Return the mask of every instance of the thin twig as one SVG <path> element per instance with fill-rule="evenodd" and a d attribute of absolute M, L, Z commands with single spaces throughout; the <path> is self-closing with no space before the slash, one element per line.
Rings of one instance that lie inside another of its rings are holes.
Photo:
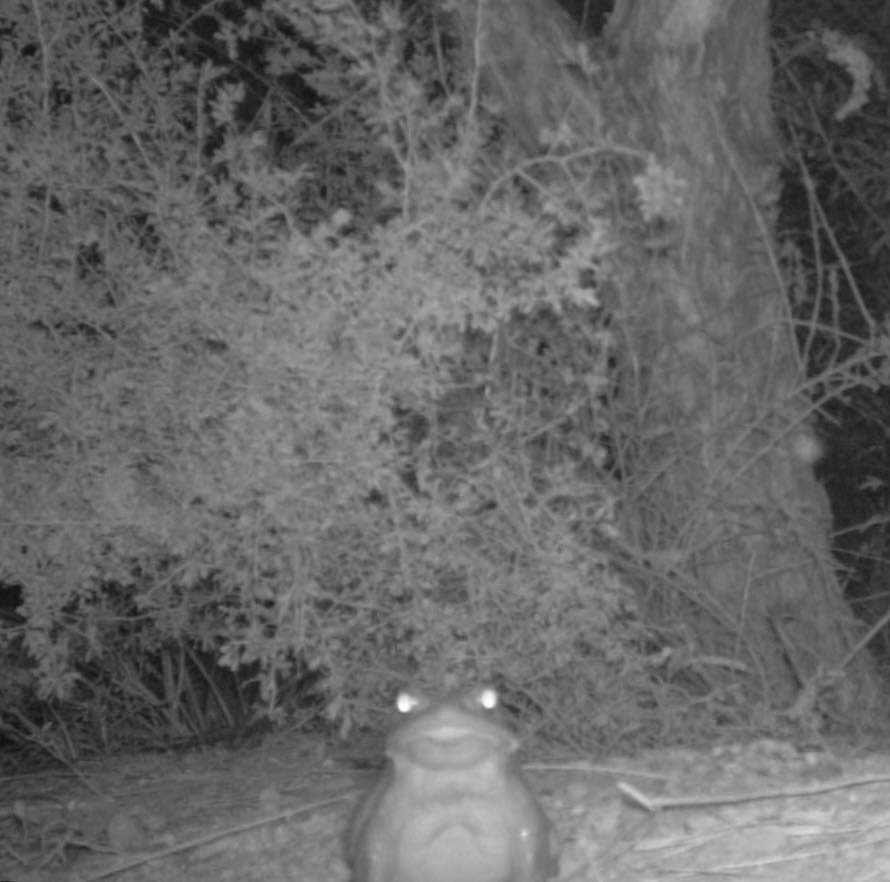
<path fill-rule="evenodd" d="M 654 812 L 666 809 L 698 807 L 739 804 L 755 801 L 799 797 L 823 794 L 839 790 L 881 783 L 890 783 L 890 774 L 859 777 L 812 785 L 803 785 L 786 788 L 757 790 L 749 792 L 667 797 L 649 796 L 626 782 L 617 782 L 618 789 L 631 801 L 650 812 Z"/>

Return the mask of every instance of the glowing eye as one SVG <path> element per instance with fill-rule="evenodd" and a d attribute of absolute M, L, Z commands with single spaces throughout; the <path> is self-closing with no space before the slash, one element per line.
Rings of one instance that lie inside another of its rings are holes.
<path fill-rule="evenodd" d="M 479 692 L 478 700 L 480 705 L 487 710 L 493 710 L 498 704 L 498 696 L 496 691 L 494 688 L 488 687 Z"/>
<path fill-rule="evenodd" d="M 404 714 L 408 714 L 415 710 L 421 703 L 421 699 L 416 695 L 406 691 L 400 691 L 397 696 L 396 703 L 396 707 L 399 713 Z"/>

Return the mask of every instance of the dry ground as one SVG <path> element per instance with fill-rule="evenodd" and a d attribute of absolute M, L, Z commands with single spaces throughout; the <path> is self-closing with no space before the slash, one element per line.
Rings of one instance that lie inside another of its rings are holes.
<path fill-rule="evenodd" d="M 531 763 L 529 775 L 563 841 L 561 882 L 607 882 L 801 880 L 810 882 L 885 882 L 890 879 L 890 754 L 844 748 L 803 751 L 780 741 L 760 741 L 743 746 L 653 752 L 640 757 L 593 764 L 581 759 Z M 250 749 L 210 749 L 180 754 L 151 754 L 82 763 L 77 769 L 0 777 L 0 882 L 85 882 L 98 879 L 206 882 L 344 882 L 349 877 L 340 857 L 340 837 L 352 798 L 370 779 L 348 755 L 332 753 L 321 743 L 277 735 Z M 648 810 L 637 803 L 636 793 L 657 800 Z"/>

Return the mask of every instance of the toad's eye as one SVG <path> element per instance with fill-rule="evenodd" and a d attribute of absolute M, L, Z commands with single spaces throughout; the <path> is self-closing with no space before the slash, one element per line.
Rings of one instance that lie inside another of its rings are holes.
<path fill-rule="evenodd" d="M 479 705 L 486 710 L 492 710 L 496 708 L 499 702 L 497 693 L 495 689 L 491 687 L 484 687 L 477 695 L 476 699 Z"/>
<path fill-rule="evenodd" d="M 396 709 L 401 714 L 409 714 L 419 709 L 425 703 L 423 697 L 414 693 L 406 691 L 400 691 L 397 696 L 396 701 Z"/>

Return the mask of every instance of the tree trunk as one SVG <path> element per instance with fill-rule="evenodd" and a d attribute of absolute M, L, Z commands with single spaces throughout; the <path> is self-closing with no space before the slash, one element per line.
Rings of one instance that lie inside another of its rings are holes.
<path fill-rule="evenodd" d="M 812 472 L 819 446 L 808 425 L 813 406 L 804 392 L 806 377 L 796 351 L 788 307 L 773 246 L 778 151 L 769 101 L 768 0 L 618 0 L 606 37 L 617 50 L 607 88 L 582 77 L 570 60 L 578 38 L 566 16 L 549 0 L 492 0 L 468 5 L 484 11 L 485 82 L 497 91 L 510 121 L 527 149 L 541 151 L 540 134 L 568 124 L 591 143 L 628 146 L 649 157 L 650 171 L 677 186 L 677 209 L 667 224 L 656 218 L 642 257 L 624 276 L 618 310 L 629 351 L 646 367 L 639 385 L 621 390 L 643 414 L 642 437 L 659 440 L 643 445 L 633 471 L 646 488 L 628 518 L 628 531 L 653 573 L 646 606 L 650 616 L 685 620 L 694 629 L 698 650 L 736 674 L 742 669 L 746 694 L 803 716 L 830 709 L 861 720 L 876 712 L 877 678 L 858 642 L 859 631 L 842 596 L 830 552 L 830 514 L 827 496 Z"/>

